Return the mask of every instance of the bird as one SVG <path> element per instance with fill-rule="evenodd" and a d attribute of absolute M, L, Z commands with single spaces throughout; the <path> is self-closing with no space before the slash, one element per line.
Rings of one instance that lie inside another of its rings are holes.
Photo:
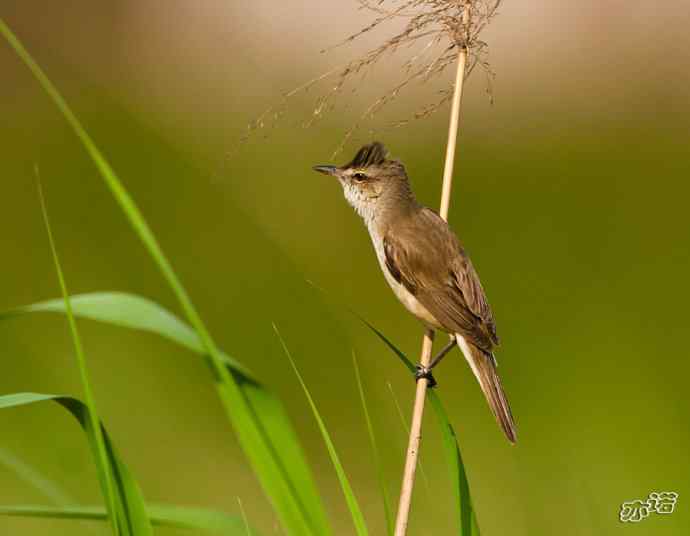
<path fill-rule="evenodd" d="M 430 388 L 436 384 L 431 371 L 454 346 L 459 345 L 499 425 L 511 443 L 516 443 L 516 428 L 510 407 L 498 374 L 494 349 L 499 343 L 494 316 L 475 268 L 456 235 L 445 221 L 433 210 L 420 204 L 413 193 L 405 167 L 399 160 L 391 158 L 382 142 L 373 142 L 360 148 L 352 160 L 343 166 L 317 165 L 313 170 L 336 178 L 342 187 L 345 198 L 363 220 L 371 238 L 379 265 L 387 282 L 402 305 L 428 328 L 443 331 L 450 335 L 450 341 L 426 368 L 418 364 L 416 378 L 427 378 Z"/>

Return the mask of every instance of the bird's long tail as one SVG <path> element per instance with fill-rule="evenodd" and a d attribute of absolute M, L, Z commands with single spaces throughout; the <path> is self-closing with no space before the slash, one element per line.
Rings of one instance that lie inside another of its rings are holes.
<path fill-rule="evenodd" d="M 493 355 L 488 354 L 459 335 L 458 341 L 468 362 L 478 381 L 490 407 L 498 423 L 511 443 L 516 443 L 516 429 L 510 407 L 496 370 L 496 363 Z"/>

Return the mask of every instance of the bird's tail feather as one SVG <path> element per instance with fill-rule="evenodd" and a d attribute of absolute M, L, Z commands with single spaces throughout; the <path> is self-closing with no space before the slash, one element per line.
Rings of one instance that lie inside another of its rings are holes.
<path fill-rule="evenodd" d="M 510 407 L 496 370 L 496 362 L 492 355 L 488 354 L 469 342 L 458 336 L 463 352 L 478 381 L 490 407 L 498 423 L 511 443 L 516 443 L 516 429 Z"/>

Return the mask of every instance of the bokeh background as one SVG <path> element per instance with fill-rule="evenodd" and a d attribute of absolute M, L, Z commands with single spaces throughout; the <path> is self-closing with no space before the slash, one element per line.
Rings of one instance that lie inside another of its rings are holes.
<path fill-rule="evenodd" d="M 690 446 L 687 331 L 690 271 L 688 205 L 690 169 L 690 5 L 686 2 L 506 2 L 485 36 L 495 77 L 491 105 L 485 76 L 477 70 L 468 83 L 450 221 L 471 253 L 494 309 L 503 343 L 497 358 L 519 427 L 519 445 L 510 447 L 500 433 L 459 352 L 439 369 L 440 391 L 458 434 L 483 535 L 683 535 L 690 529 Z M 406 438 L 387 383 L 409 416 L 414 384 L 390 352 L 336 303 L 344 302 L 364 315 L 414 358 L 423 330 L 401 309 L 379 273 L 366 231 L 333 183 L 309 170 L 313 164 L 330 162 L 333 150 L 368 103 L 400 78 L 399 63 L 388 61 L 341 96 L 337 109 L 309 129 L 300 127 L 329 81 L 290 101 L 283 120 L 240 143 L 248 124 L 289 90 L 356 55 L 389 34 L 385 29 L 349 46 L 320 53 L 371 20 L 353 1 L 201 2 L 139 0 L 51 2 L 26 0 L 1 3 L 0 12 L 66 97 L 137 200 L 222 347 L 252 370 L 284 399 L 305 448 L 337 534 L 352 534 L 351 523 L 329 460 L 306 403 L 270 325 L 275 322 L 282 331 L 324 415 L 374 534 L 384 534 L 382 509 L 352 369 L 351 351 L 358 354 L 383 452 L 390 495 L 397 498 Z M 178 311 L 174 300 L 69 128 L 9 47 L 0 42 L 0 239 L 2 255 L 2 310 L 59 295 L 40 214 L 33 170 L 38 163 L 70 291 L 114 290 L 140 293 Z M 275 518 L 228 426 L 202 360 L 156 337 L 82 321 L 80 325 L 103 418 L 149 500 L 237 511 L 240 496 L 253 525 L 278 535 Z M 100 502 L 96 479 L 83 434 L 58 407 L 33 407 L 0 412 L 0 447 L 55 482 L 80 503 Z M 38 315 L 0 323 L 2 393 L 29 391 L 81 394 L 65 318 Z M 433 101 L 452 73 L 443 80 L 411 88 L 360 130 L 336 161 L 348 159 L 360 143 L 379 137 L 405 162 L 420 200 L 438 205 L 447 111 L 393 130 L 385 126 Z M 452 499 L 438 431 L 428 418 L 421 457 L 426 475 L 417 482 L 410 534 L 453 534 Z M 621 502 L 645 497 L 652 491 L 676 491 L 681 495 L 674 515 L 653 516 L 634 526 L 617 521 Z M 0 534 L 107 534 L 105 526 L 59 521 L 0 518 Z M 0 503 L 47 503 L 49 499 L 0 466 Z M 329 298 L 314 291 L 308 280 L 327 290 Z"/>

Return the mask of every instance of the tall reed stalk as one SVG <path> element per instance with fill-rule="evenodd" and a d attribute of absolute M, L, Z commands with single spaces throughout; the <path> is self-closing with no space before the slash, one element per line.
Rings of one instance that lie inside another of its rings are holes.
<path fill-rule="evenodd" d="M 464 81 L 477 64 L 492 76 L 486 57 L 487 44 L 479 39 L 480 34 L 497 13 L 502 0 L 380 0 L 357 0 L 361 7 L 375 14 L 376 18 L 368 25 L 346 38 L 341 44 L 348 43 L 390 21 L 406 20 L 393 36 L 375 46 L 363 55 L 345 65 L 342 69 L 329 71 L 285 95 L 286 100 L 297 92 L 301 92 L 333 74 L 336 79 L 328 92 L 318 98 L 309 125 L 335 107 L 335 101 L 351 78 L 367 73 L 388 56 L 404 48 L 411 50 L 419 44 L 421 48 L 403 63 L 403 79 L 369 105 L 346 133 L 335 153 L 340 151 L 356 130 L 415 81 L 427 82 L 454 65 L 456 72 L 453 87 L 440 92 L 441 98 L 413 114 L 415 119 L 428 117 L 450 101 L 451 105 L 440 208 L 440 216 L 447 221 L 452 186 L 453 170 L 456 152 Z M 421 441 L 421 432 L 428 380 L 422 377 L 417 383 L 416 393 L 394 535 L 403 536 L 407 528 Z M 421 366 L 428 366 L 431 360 L 434 332 L 428 329 L 424 335 L 420 360 Z M 281 117 L 281 113 L 273 108 L 263 114 L 250 128 L 261 128 L 268 116 Z M 409 121 L 403 120 L 395 125 L 404 125 Z"/>
<path fill-rule="evenodd" d="M 416 393 L 404 470 L 395 530 L 395 536 L 405 536 L 407 529 L 412 495 L 421 440 L 421 432 L 428 382 L 428 378 L 420 378 L 417 383 Z M 462 46 L 458 55 L 457 67 L 449 125 L 448 139 L 445 160 L 440 207 L 440 216 L 447 221 L 452 187 L 453 172 L 459 127 L 460 111 L 468 53 L 467 46 Z M 425 367 L 430 364 L 434 335 L 434 330 L 428 330 L 424 333 L 420 361 L 421 365 Z M 467 25 L 469 12 L 466 8 L 463 14 L 463 24 Z"/>

